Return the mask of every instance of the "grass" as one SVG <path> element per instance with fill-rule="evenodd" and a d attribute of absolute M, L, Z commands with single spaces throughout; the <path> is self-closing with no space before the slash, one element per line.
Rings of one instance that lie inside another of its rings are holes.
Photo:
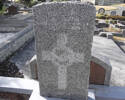
<path fill-rule="evenodd" d="M 125 41 L 125 38 L 123 37 L 113 36 L 113 39 L 116 40 Z"/>
<path fill-rule="evenodd" d="M 118 28 L 108 27 L 110 28 L 104 28 L 104 31 L 111 32 L 121 32 L 122 30 Z"/>
<path fill-rule="evenodd" d="M 96 10 L 100 10 L 98 9 L 103 8 L 107 11 L 110 10 L 115 10 L 120 6 L 121 7 L 125 7 L 125 3 L 121 4 L 117 4 L 106 6 L 100 6 L 96 5 Z"/>
<path fill-rule="evenodd" d="M 15 0 L 16 3 L 21 3 L 29 7 L 31 7 L 37 4 L 38 3 L 37 0 L 31 0 L 28 2 L 26 2 L 26 0 L 24 0 L 24 2 L 20 1 L 22 0 Z"/>
<path fill-rule="evenodd" d="M 124 2 L 123 4 L 118 4 L 110 5 L 114 7 L 120 6 L 121 7 L 125 7 L 125 6 Z"/>
<path fill-rule="evenodd" d="M 103 8 L 106 10 L 116 10 L 117 8 L 118 7 L 106 6 L 96 6 L 96 10 L 100 10 L 98 9 Z"/>

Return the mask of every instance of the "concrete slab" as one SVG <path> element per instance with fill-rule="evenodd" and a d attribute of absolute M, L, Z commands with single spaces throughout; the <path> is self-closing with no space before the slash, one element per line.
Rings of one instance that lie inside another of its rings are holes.
<path fill-rule="evenodd" d="M 2 77 L 0 75 L 0 92 L 5 92 L 16 93 L 31 94 L 30 99 L 28 100 L 65 100 L 60 98 L 56 98 L 44 97 L 40 96 L 39 87 L 39 82 L 34 80 L 24 79 L 18 78 Z M 95 91 L 93 89 L 89 89 L 88 92 L 88 100 L 95 100 Z"/>
<path fill-rule="evenodd" d="M 26 20 L 32 17 L 34 15 L 31 13 L 20 13 L 22 14 L 17 14 L 11 17 L 12 19 L 25 20 Z"/>
<path fill-rule="evenodd" d="M 57 98 L 43 97 L 38 94 L 40 93 L 37 93 L 33 91 L 33 92 L 29 100 L 68 100 L 70 99 L 65 99 Z M 95 91 L 91 89 L 89 89 L 88 92 L 88 100 L 96 100 L 95 97 Z"/>
<path fill-rule="evenodd" d="M 34 39 L 30 41 L 29 41 L 24 47 L 19 50 L 18 49 L 18 53 L 17 51 L 10 59 L 10 62 L 14 63 L 19 69 L 22 73 L 23 71 L 24 77 L 25 78 L 31 78 L 31 76 L 30 65 L 28 65 L 30 61 L 35 54 L 35 44 Z"/>
<path fill-rule="evenodd" d="M 18 93 L 31 94 L 34 89 L 36 92 L 39 91 L 39 85 L 37 81 L 25 79 L 19 78 L 4 77 L 2 77 L 0 75 L 0 90 L 1 92 L 5 92 Z"/>
<path fill-rule="evenodd" d="M 20 14 L 10 17 L 2 17 L 2 19 L 0 19 L 0 62 L 2 62 L 4 60 L 13 53 L 17 50 L 23 45 L 24 45 L 25 42 L 32 38 L 33 38 L 34 35 L 32 31 L 33 27 L 31 23 L 32 21 L 31 22 L 32 18 L 32 13 L 28 13 L 30 14 Z"/>
<path fill-rule="evenodd" d="M 2 34 L 1 36 L 2 40 L 0 42 L 0 62 L 2 62 L 4 60 L 13 53 L 17 50 L 22 46 L 26 43 L 25 42 L 32 38 L 33 38 L 34 34 L 33 31 L 33 27 L 34 26 L 30 25 L 28 26 L 20 31 L 21 32 L 18 32 L 14 34 L 10 33 L 6 34 Z"/>
<path fill-rule="evenodd" d="M 113 40 L 104 38 L 102 37 L 94 36 L 93 40 L 93 44 L 92 51 L 93 54 L 96 53 L 95 55 L 99 55 L 103 57 L 107 57 L 108 58 L 110 63 L 112 67 L 111 78 L 111 85 L 120 86 L 125 86 L 125 56 L 124 52 L 122 52 L 120 48 L 115 44 Z"/>
<path fill-rule="evenodd" d="M 90 88 L 95 89 L 96 93 L 95 91 L 96 100 L 125 100 L 125 87 L 121 87 L 111 86 L 112 87 L 97 85 L 91 85 Z"/>

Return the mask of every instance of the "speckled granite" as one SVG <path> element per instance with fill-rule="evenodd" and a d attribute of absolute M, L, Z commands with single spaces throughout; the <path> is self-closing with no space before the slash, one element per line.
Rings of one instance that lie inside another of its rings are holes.
<path fill-rule="evenodd" d="M 51 2 L 53 3 L 47 2 L 49 3 L 43 3 L 34 7 L 33 11 L 34 13 L 34 27 L 36 39 L 37 62 L 38 64 L 38 76 L 40 84 L 40 92 L 42 96 L 57 97 L 74 100 L 86 100 L 87 98 L 89 78 L 89 74 L 91 55 L 91 49 L 92 43 L 91 45 L 94 30 L 95 10 L 94 6 L 88 3 L 74 2 Z"/>

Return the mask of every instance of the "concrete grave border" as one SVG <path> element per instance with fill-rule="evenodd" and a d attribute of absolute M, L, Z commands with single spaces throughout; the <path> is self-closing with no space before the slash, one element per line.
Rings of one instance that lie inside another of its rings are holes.
<path fill-rule="evenodd" d="M 88 87 L 95 90 L 95 95 L 98 100 L 125 100 L 125 94 L 124 96 L 125 92 L 125 87 L 115 86 L 109 86 L 95 85 L 91 85 Z"/>
<path fill-rule="evenodd" d="M 9 38 L 7 42 L 4 42 L 0 48 L 0 62 L 4 61 L 7 57 L 11 55 L 22 46 L 26 43 L 24 42 L 26 42 L 34 37 L 33 27 L 34 26 L 30 25 L 28 26 L 22 30 L 16 33 L 15 34 L 13 37 Z"/>
<path fill-rule="evenodd" d="M 104 84 L 105 85 L 110 85 L 111 74 L 112 68 L 108 58 L 104 56 L 98 55 L 97 54 L 95 55 L 96 54 L 92 55 L 92 57 L 91 61 L 92 61 L 102 66 L 106 71 L 105 79 Z"/>
<path fill-rule="evenodd" d="M 38 81 L 26 79 L 17 78 L 5 77 L 0 76 L 0 91 L 3 92 L 18 93 L 31 94 L 30 98 L 28 99 L 31 100 L 62 100 L 64 99 L 50 98 L 46 98 L 39 95 L 39 85 Z M 95 97 L 101 98 L 101 100 L 124 100 L 125 98 L 125 94 L 124 96 L 125 91 L 125 87 L 110 86 L 109 88 L 109 86 L 95 85 L 90 85 L 89 88 L 88 97 L 89 99 L 87 100 L 95 100 Z"/>
<path fill-rule="evenodd" d="M 34 80 L 24 79 L 20 78 L 4 77 L 0 76 L 0 92 L 3 92 L 16 93 L 31 94 L 30 98 L 28 99 L 31 100 L 64 100 L 62 99 L 44 97 L 40 96 L 39 89 L 39 82 Z M 95 91 L 91 89 L 89 89 L 88 96 L 88 100 L 95 100 Z"/>
<path fill-rule="evenodd" d="M 92 61 L 100 65 L 106 70 L 106 74 L 105 78 L 104 85 L 110 85 L 110 81 L 112 68 L 108 58 L 107 57 L 95 54 L 92 54 L 92 56 L 91 61 Z M 34 55 L 31 60 L 30 60 L 28 65 L 30 66 L 31 72 L 31 76 L 33 79 L 37 79 L 38 77 L 37 72 L 37 68 L 34 67 L 37 67 L 37 59 L 36 55 Z"/>

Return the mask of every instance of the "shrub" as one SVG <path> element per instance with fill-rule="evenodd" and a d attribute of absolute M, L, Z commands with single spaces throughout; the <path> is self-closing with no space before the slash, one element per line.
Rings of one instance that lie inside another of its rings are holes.
<path fill-rule="evenodd" d="M 0 0 L 0 10 L 2 10 L 5 2 L 7 1 L 5 0 Z"/>
<path fill-rule="evenodd" d="M 101 19 L 107 19 L 120 20 L 125 20 L 125 16 L 120 16 L 118 15 L 114 16 L 103 14 L 98 14 L 97 13 L 96 18 Z"/>
<path fill-rule="evenodd" d="M 45 0 L 39 0 L 37 1 L 46 2 L 46 0 Z"/>
<path fill-rule="evenodd" d="M 51 0 L 54 1 L 59 1 L 57 2 L 65 1 L 69 1 L 67 0 Z"/>
<path fill-rule="evenodd" d="M 110 20 L 110 23 L 115 24 L 117 24 L 117 20 Z"/>
<path fill-rule="evenodd" d="M 106 20 L 106 23 L 109 24 L 109 20 Z"/>
<path fill-rule="evenodd" d="M 29 7 L 31 7 L 36 4 L 37 4 L 37 0 L 17 0 L 15 1 L 23 4 Z"/>
<path fill-rule="evenodd" d="M 2 9 L 0 11 L 0 15 L 2 15 L 6 12 L 7 8 L 4 6 L 2 6 Z"/>

